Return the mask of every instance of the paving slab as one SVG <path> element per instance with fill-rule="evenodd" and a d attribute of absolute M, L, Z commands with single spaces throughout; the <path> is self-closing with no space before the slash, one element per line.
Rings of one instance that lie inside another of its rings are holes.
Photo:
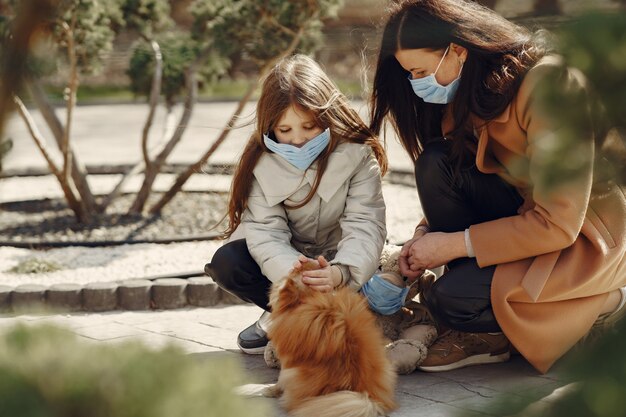
<path fill-rule="evenodd" d="M 258 307 L 250 305 L 220 305 L 209 308 L 190 308 L 160 311 L 121 311 L 96 314 L 83 313 L 47 315 L 0 316 L 0 333 L 19 323 L 25 323 L 29 325 L 52 324 L 64 327 L 91 343 L 105 343 L 113 345 L 128 341 L 136 341 L 156 350 L 170 344 L 176 345 L 199 361 L 218 359 L 226 357 L 235 358 L 240 362 L 251 384 L 268 384 L 277 381 L 278 370 L 269 368 L 265 365 L 262 355 L 247 355 L 240 352 L 235 344 L 238 332 L 256 320 L 262 312 Z M 504 415 L 505 409 L 497 402 L 504 398 L 513 398 L 520 407 L 531 400 L 537 401 L 569 382 L 556 371 L 543 375 L 539 374 L 521 356 L 515 355 L 508 363 L 478 366 L 442 373 L 430 373 L 416 372 L 398 377 L 396 396 L 399 407 L 389 417 L 422 416 L 426 417 L 473 416 L 487 416 Z M 269 405 L 275 416 L 286 417 L 275 399 L 251 398 L 251 404 L 264 403 Z"/>

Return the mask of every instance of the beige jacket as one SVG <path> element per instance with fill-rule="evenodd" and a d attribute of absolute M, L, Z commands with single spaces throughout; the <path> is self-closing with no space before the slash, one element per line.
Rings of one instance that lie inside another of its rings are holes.
<path fill-rule="evenodd" d="M 513 344 L 538 370 L 545 372 L 588 331 L 597 317 L 610 291 L 626 285 L 626 199 L 622 190 L 613 184 L 594 184 L 592 169 L 594 142 L 592 136 L 585 142 L 586 150 L 579 155 L 588 161 L 588 173 L 581 181 L 554 192 L 542 189 L 534 179 L 543 166 L 542 149 L 548 149 L 558 126 L 544 115 L 534 100 L 539 81 L 556 69 L 559 62 L 555 57 L 545 57 L 525 77 L 515 98 L 501 115 L 488 123 L 477 118 L 473 119 L 474 128 L 479 132 L 476 163 L 479 170 L 486 173 L 496 173 L 517 187 L 526 200 L 517 215 L 470 226 L 469 232 L 478 263 L 481 267 L 496 265 L 491 291 L 492 304 L 497 321 Z M 570 71 L 564 81 L 565 87 L 574 91 L 584 88 L 584 81 L 578 72 Z M 443 122 L 444 132 L 449 131 L 452 122 L 448 116 Z"/>
<path fill-rule="evenodd" d="M 327 166 L 316 193 L 308 204 L 298 209 L 286 209 L 285 204 L 293 205 L 303 200 L 310 190 L 316 175 L 316 163 L 303 173 L 276 154 L 264 153 L 254 170 L 254 180 L 246 209 L 242 217 L 243 234 L 251 255 L 260 266 L 263 274 L 273 282 L 283 278 L 290 270 L 300 253 L 312 258 L 322 254 L 342 269 L 343 283 L 357 289 L 371 277 L 379 266 L 379 258 L 386 238 L 385 207 L 382 192 L 380 168 L 369 146 L 351 143 L 340 143 L 329 158 Z"/>

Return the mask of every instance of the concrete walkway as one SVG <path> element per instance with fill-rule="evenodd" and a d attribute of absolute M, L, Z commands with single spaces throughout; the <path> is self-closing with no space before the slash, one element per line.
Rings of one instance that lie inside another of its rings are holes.
<path fill-rule="evenodd" d="M 115 312 L 96 314 L 69 314 L 45 316 L 25 315 L 14 317 L 0 317 L 0 331 L 5 331 L 19 322 L 30 325 L 53 324 L 67 328 L 88 342 L 113 344 L 125 341 L 136 340 L 156 349 L 173 342 L 190 354 L 196 355 L 199 360 L 217 357 L 224 355 L 237 358 L 248 374 L 251 383 L 266 384 L 275 382 L 279 371 L 266 367 L 261 355 L 247 355 L 240 352 L 236 345 L 236 338 L 239 331 L 257 319 L 261 312 L 258 307 L 247 305 L 219 305 L 214 307 L 176 310 L 135 312 Z M 521 356 L 513 356 L 509 362 L 502 364 L 477 366 L 449 372 L 436 374 L 417 372 L 399 377 L 396 392 L 399 408 L 389 415 L 395 417 L 421 416 L 428 417 L 451 416 L 502 416 L 508 414 L 498 402 L 505 399 L 516 404 L 539 399 L 567 383 L 556 371 L 540 376 Z M 274 399 L 265 399 L 275 410 L 275 416 L 286 417 Z"/>

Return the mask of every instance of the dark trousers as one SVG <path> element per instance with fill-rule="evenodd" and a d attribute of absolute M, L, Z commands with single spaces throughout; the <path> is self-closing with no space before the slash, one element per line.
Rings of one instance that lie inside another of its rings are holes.
<path fill-rule="evenodd" d="M 473 165 L 462 168 L 457 173 L 449 158 L 449 142 L 442 140 L 427 145 L 415 164 L 415 175 L 420 201 L 431 231 L 446 232 L 456 232 L 463 231 L 471 225 L 504 217 L 515 215 L 523 200 L 516 189 L 494 174 L 483 174 Z M 446 272 L 436 280 L 429 292 L 424 295 L 424 301 L 439 323 L 456 330 L 467 332 L 496 332 L 501 331 L 493 313 L 490 297 L 490 292 L 495 266 L 480 268 L 474 258 L 462 258 L 451 261 L 447 266 Z"/>
<path fill-rule="evenodd" d="M 244 300 L 255 304 L 265 310 L 270 311 L 268 304 L 269 300 L 268 294 L 272 283 L 262 274 L 259 266 L 249 253 L 245 239 L 240 239 L 228 243 L 218 249 L 212 257 L 210 269 L 210 274 L 213 279 L 220 287 Z"/>

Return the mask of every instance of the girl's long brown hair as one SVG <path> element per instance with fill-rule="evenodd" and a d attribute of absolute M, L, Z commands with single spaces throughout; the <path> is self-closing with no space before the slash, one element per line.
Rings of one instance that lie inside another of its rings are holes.
<path fill-rule="evenodd" d="M 477 140 L 469 122 L 470 112 L 487 122 L 502 113 L 517 93 L 524 75 L 546 52 L 543 46 L 525 29 L 507 20 L 491 10 L 474 2 L 463 0 L 399 0 L 392 5 L 384 28 L 371 97 L 371 129 L 376 133 L 380 132 L 385 120 L 389 118 L 405 149 L 415 162 L 425 144 L 442 137 L 441 124 L 445 105 L 426 103 L 414 94 L 407 80 L 408 72 L 401 67 L 394 55 L 398 50 L 425 48 L 443 51 L 451 42 L 467 48 L 468 54 L 463 67 L 458 89 L 452 105 L 452 114 L 455 124 L 453 131 L 448 136 L 454 138 L 452 155 L 458 164 L 468 159 Z"/>
<path fill-rule="evenodd" d="M 315 194 L 325 170 L 329 156 L 341 141 L 370 145 L 384 175 L 387 169 L 387 159 L 384 149 L 376 136 L 362 120 L 355 110 L 350 107 L 348 100 L 340 91 L 314 60 L 304 55 L 297 54 L 284 59 L 277 64 L 264 80 L 260 97 L 256 109 L 256 128 L 247 143 L 235 172 L 231 188 L 228 210 L 228 226 L 223 235 L 224 239 L 230 237 L 241 222 L 242 215 L 246 208 L 253 178 L 253 171 L 262 154 L 269 151 L 263 142 L 263 134 L 272 132 L 278 121 L 286 110 L 293 105 L 305 111 L 311 111 L 318 125 L 323 128 L 330 128 L 331 138 L 328 146 L 317 159 L 317 176 L 309 194 L 298 204 L 286 207 L 290 209 L 299 208 L 307 204 Z"/>

